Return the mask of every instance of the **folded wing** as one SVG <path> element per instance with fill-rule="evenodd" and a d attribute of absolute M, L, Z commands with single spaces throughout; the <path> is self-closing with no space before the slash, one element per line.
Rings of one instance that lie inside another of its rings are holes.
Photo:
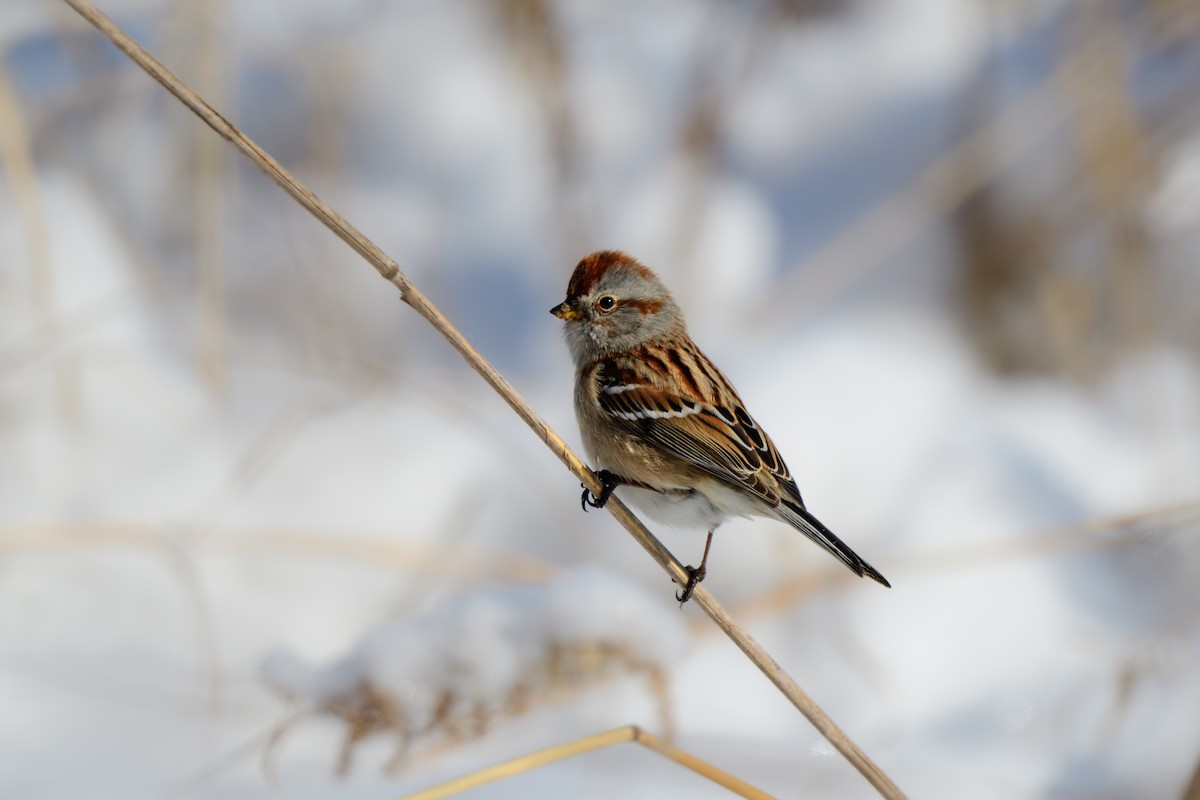
<path fill-rule="evenodd" d="M 771 440 L 750 416 L 740 400 L 714 366 L 694 346 L 684 350 L 648 349 L 627 357 L 614 357 L 599 364 L 594 372 L 598 390 L 596 396 L 601 410 L 649 441 L 722 481 L 749 491 L 804 534 L 860 576 L 867 576 L 888 587 L 886 579 L 807 511 L 795 482 Z"/>

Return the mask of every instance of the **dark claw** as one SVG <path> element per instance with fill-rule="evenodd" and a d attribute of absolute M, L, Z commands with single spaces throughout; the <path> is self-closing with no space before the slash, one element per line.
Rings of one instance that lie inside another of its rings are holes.
<path fill-rule="evenodd" d="M 695 568 L 689 565 L 684 568 L 688 574 L 689 578 L 682 592 L 676 594 L 676 598 L 682 607 L 690 599 L 695 588 L 698 584 L 704 580 L 706 573 L 706 567 L 702 564 L 700 568 Z"/>
<path fill-rule="evenodd" d="M 589 506 L 596 508 L 604 508 L 615 488 L 621 484 L 621 479 L 613 473 L 607 470 L 602 470 L 596 474 L 602 485 L 602 490 L 599 496 L 593 495 L 586 485 L 581 484 L 583 491 L 581 498 L 581 506 L 584 512 L 587 512 Z"/>

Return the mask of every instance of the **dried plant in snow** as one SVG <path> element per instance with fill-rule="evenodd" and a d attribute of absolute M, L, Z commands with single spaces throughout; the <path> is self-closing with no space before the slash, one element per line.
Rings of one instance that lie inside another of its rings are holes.
<path fill-rule="evenodd" d="M 682 619 L 635 587 L 595 568 L 568 573 L 546 585 L 476 592 L 424 616 L 394 620 L 369 633 L 348 654 L 326 665 L 311 665 L 289 651 L 277 651 L 264 661 L 262 672 L 267 686 L 308 712 L 334 716 L 345 722 L 346 732 L 338 769 L 347 771 L 355 745 L 372 734 L 389 733 L 397 738 L 397 750 L 388 768 L 400 766 L 415 744 L 453 744 L 484 735 L 498 718 L 518 716 L 538 702 L 549 700 L 622 674 L 644 676 L 657 703 L 662 731 L 672 727 L 667 691 L 667 667 L 685 648 L 687 637 Z"/>

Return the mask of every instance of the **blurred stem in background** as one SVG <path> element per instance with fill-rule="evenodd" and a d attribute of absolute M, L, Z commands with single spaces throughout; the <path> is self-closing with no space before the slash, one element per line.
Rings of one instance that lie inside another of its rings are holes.
<path fill-rule="evenodd" d="M 77 371 L 72 352 L 58 348 L 59 328 L 54 274 L 48 226 L 45 217 L 25 117 L 2 61 L 0 61 L 0 163 L 16 197 L 29 267 L 30 305 L 33 311 L 34 339 L 47 348 L 53 365 L 52 378 L 60 418 L 69 428 L 78 425 L 83 415 Z"/>
<path fill-rule="evenodd" d="M 1131 93 L 1139 67 L 1171 44 L 1162 33 L 1195 16 L 1195 7 L 1169 3 L 1155 4 L 1156 14 L 1125 15 L 1114 2 L 1078 3 L 1069 10 L 1064 35 L 1072 44 L 1054 83 L 1058 108 L 1067 113 L 1068 130 L 1049 137 L 1013 173 L 983 185 L 952 217 L 960 246 L 959 316 L 984 360 L 1000 374 L 1051 373 L 1092 384 L 1125 357 L 1142 352 L 1148 344 L 1175 341 L 1196 349 L 1186 331 L 1190 312 L 1171 300 L 1171 290 L 1161 282 L 1161 258 L 1148 227 L 1153 189 L 1160 176 L 1160 154 L 1167 144 L 1152 130 L 1169 128 L 1170 118 L 1148 119 Z M 1001 94 L 1001 64 L 991 61 L 964 105 L 978 117 Z M 993 153 L 1001 152 L 1005 142 L 997 137 L 992 143 Z"/>
<path fill-rule="evenodd" d="M 226 349 L 223 263 L 224 219 L 233 196 L 225 187 L 227 170 L 223 143 L 204 130 L 192 126 L 189 130 L 194 160 L 195 223 L 194 244 L 195 252 L 197 323 L 197 363 L 201 373 L 212 390 L 219 395 L 226 391 Z M 219 106 L 235 105 L 235 100 L 228 95 L 223 42 L 226 38 L 220 23 L 226 16 L 223 0 L 200 0 L 188 9 L 193 18 L 195 37 L 193 69 L 198 90 Z"/>

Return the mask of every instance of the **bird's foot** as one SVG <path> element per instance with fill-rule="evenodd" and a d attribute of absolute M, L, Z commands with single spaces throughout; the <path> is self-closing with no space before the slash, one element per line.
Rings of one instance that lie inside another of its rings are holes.
<path fill-rule="evenodd" d="M 702 563 L 700 567 L 696 568 L 689 565 L 684 568 L 688 574 L 688 580 L 682 592 L 676 594 L 676 598 L 681 607 L 690 599 L 695 588 L 699 583 L 703 581 L 706 575 L 706 566 Z"/>
<path fill-rule="evenodd" d="M 602 486 L 602 491 L 598 496 L 593 494 L 586 485 L 582 485 L 583 491 L 581 498 L 581 506 L 584 512 L 587 512 L 589 506 L 596 508 L 603 508 L 611 496 L 614 489 L 622 483 L 620 477 L 607 470 L 601 470 L 596 474 Z"/>

